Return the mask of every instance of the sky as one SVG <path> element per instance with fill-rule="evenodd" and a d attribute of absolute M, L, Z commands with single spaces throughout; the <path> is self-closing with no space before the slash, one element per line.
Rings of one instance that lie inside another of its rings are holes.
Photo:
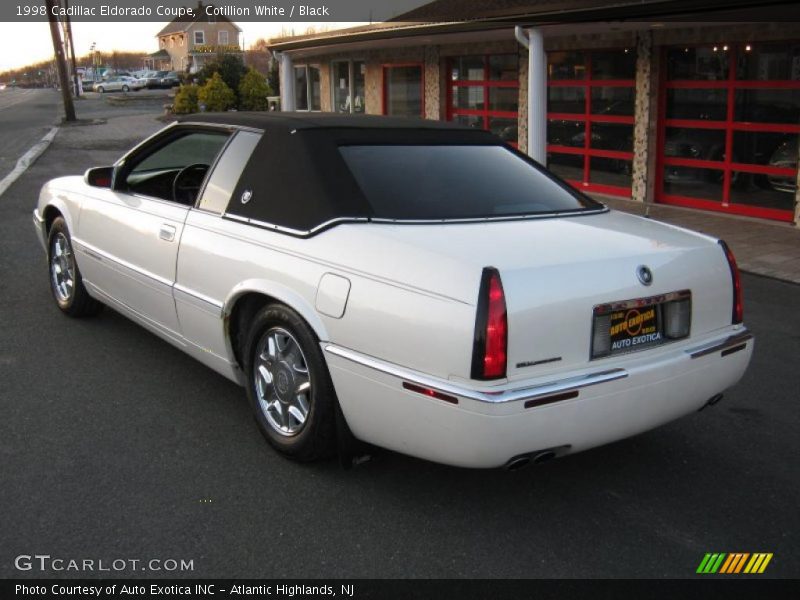
<path fill-rule="evenodd" d="M 98 51 L 104 54 L 114 51 L 140 51 L 145 54 L 157 51 L 158 45 L 155 36 L 167 22 L 113 22 L 101 23 L 73 21 L 72 25 L 76 56 L 88 55 L 91 44 L 96 42 Z M 0 72 L 51 59 L 53 52 L 48 23 L 43 22 L 0 22 Z M 309 26 L 326 26 L 330 29 L 335 29 L 354 26 L 362 23 L 261 22 L 237 22 L 243 32 L 245 49 L 259 38 L 278 37 L 283 29 L 302 35 Z M 426 3 L 430 0 L 358 0 L 372 3 L 375 8 L 374 15 L 375 19 L 385 19 Z"/>
<path fill-rule="evenodd" d="M 166 23 L 150 22 L 124 23 L 106 23 L 72 22 L 73 36 L 77 56 L 88 54 L 91 44 L 96 42 L 98 51 L 104 54 L 114 50 L 125 51 L 140 51 L 144 54 L 158 51 L 158 45 L 155 36 Z M 53 50 L 48 23 L 44 21 L 31 23 L 0 23 L 0 72 L 51 59 L 53 55 Z M 332 29 L 358 25 L 354 23 L 310 23 L 295 22 L 291 23 L 243 22 L 238 24 L 243 31 L 244 44 L 246 48 L 261 37 L 267 38 L 279 36 L 284 28 L 288 31 L 294 30 L 297 35 L 303 34 L 308 26 L 327 26 Z"/>

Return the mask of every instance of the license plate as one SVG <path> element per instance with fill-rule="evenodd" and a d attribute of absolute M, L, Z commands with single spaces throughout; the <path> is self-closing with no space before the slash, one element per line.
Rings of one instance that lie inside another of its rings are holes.
<path fill-rule="evenodd" d="M 609 326 L 610 348 L 610 354 L 614 354 L 647 348 L 662 343 L 663 339 L 659 318 L 660 306 L 655 304 L 615 311 L 611 312 Z"/>
<path fill-rule="evenodd" d="M 688 336 L 691 318 L 691 292 L 686 290 L 651 297 L 620 301 L 594 306 L 591 355 L 593 359 L 642 350 Z"/>

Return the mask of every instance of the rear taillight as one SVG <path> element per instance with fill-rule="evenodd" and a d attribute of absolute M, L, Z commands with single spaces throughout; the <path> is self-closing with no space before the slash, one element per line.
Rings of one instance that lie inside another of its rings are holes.
<path fill-rule="evenodd" d="M 487 267 L 483 271 L 479 295 L 475 328 L 471 377 L 482 380 L 502 378 L 506 376 L 507 362 L 507 313 L 504 293 L 499 273 L 495 268 Z"/>
<path fill-rule="evenodd" d="M 728 246 L 723 240 L 718 241 L 723 250 L 725 255 L 731 272 L 733 292 L 732 319 L 732 324 L 738 324 L 743 322 L 743 310 L 742 291 L 740 274 L 736 262 L 734 255 Z"/>

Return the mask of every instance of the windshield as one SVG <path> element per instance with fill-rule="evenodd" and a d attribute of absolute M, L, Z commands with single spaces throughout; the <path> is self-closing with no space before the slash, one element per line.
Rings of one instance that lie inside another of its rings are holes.
<path fill-rule="evenodd" d="M 404 220 L 421 220 L 495 218 L 602 209 L 602 205 L 580 195 L 502 145 L 354 145 L 340 147 L 340 152 L 373 210 L 373 217 Z"/>

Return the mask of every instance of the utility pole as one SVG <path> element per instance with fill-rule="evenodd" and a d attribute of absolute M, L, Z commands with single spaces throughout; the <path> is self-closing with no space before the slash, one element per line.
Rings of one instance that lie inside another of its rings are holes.
<path fill-rule="evenodd" d="M 79 74 L 78 75 L 71 24 L 71 19 L 67 10 L 67 14 L 65 17 L 65 26 L 66 42 L 68 42 L 69 52 L 69 56 L 71 63 L 74 88 L 74 96 L 79 97 L 80 95 Z M 68 0 L 63 0 L 64 9 L 68 9 Z"/>
<path fill-rule="evenodd" d="M 48 13 L 48 18 L 55 55 L 57 66 L 59 81 L 64 105 L 65 115 L 65 121 L 70 122 L 76 120 L 76 116 L 72 96 L 70 92 L 63 47 L 57 18 L 54 14 L 55 5 L 56 0 L 45 0 Z"/>

